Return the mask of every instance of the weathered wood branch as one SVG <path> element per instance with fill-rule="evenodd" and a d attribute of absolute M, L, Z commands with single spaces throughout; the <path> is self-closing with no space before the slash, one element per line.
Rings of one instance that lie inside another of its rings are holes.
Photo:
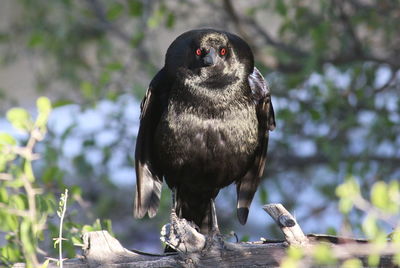
<path fill-rule="evenodd" d="M 292 215 L 280 204 L 270 204 L 263 207 L 272 217 L 281 229 L 285 236 L 285 240 L 276 242 L 261 241 L 246 243 L 232 243 L 223 241 L 221 235 L 205 236 L 197 232 L 192 224 L 183 219 L 179 219 L 173 212 L 171 216 L 171 223 L 162 228 L 162 240 L 177 251 L 176 253 L 164 254 L 153 254 L 130 251 L 126 249 L 106 231 L 89 232 L 84 235 L 83 257 L 75 259 L 64 261 L 64 267 L 70 268 L 131 267 L 278 267 L 286 255 L 286 250 L 289 245 L 301 247 L 306 257 L 303 263 L 304 267 L 313 266 L 312 252 L 315 246 L 323 243 L 330 246 L 332 253 L 340 262 L 350 258 L 358 258 L 367 266 L 367 256 L 376 249 L 373 245 L 364 240 L 324 235 L 305 235 Z M 400 249 L 389 243 L 384 249 L 380 249 L 380 267 L 396 267 L 393 263 L 393 255 L 400 253 Z"/>
<path fill-rule="evenodd" d="M 297 223 L 294 217 L 280 204 L 268 204 L 262 208 L 273 218 L 280 228 L 284 234 L 286 240 L 290 245 L 305 246 L 309 244 L 309 240 L 304 234 L 300 227 Z"/>

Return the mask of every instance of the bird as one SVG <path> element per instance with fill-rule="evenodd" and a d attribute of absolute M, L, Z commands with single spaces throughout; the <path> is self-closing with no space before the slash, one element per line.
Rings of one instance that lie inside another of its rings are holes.
<path fill-rule="evenodd" d="M 261 73 L 254 65 L 254 58 L 251 48 L 242 38 L 230 32 L 208 28 L 187 31 L 176 38 L 167 49 L 164 65 L 152 80 L 141 103 L 140 123 L 136 143 L 135 155 L 136 187 L 134 206 L 134 218 L 143 218 L 147 213 L 150 218 L 155 216 L 158 210 L 163 180 L 172 191 L 173 208 L 177 216 L 194 223 L 202 234 L 209 234 L 219 232 L 215 207 L 215 199 L 222 188 L 234 183 L 237 191 L 237 218 L 243 226 L 247 220 L 251 203 L 264 172 L 266 161 L 269 134 L 276 126 L 270 91 L 268 86 Z"/>

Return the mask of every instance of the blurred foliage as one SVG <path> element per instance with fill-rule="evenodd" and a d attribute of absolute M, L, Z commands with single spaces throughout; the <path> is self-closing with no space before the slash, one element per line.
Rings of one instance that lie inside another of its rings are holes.
<path fill-rule="evenodd" d="M 400 54 L 399 1 L 331 0 L 327 1 L 277 0 L 268 1 L 134 0 L 59 0 L 55 1 L 33 0 L 8 1 L 11 15 L 6 27 L 0 27 L 0 63 L 4 68 L 22 59 L 30 60 L 35 78 L 35 88 L 42 94 L 49 94 L 53 97 L 54 119 L 49 121 L 46 139 L 36 147 L 42 158 L 36 161 L 32 172 L 24 166 L 23 156 L 4 154 L 0 157 L 0 167 L 9 168 L 9 162 L 35 177 L 35 185 L 54 202 L 66 186 L 70 189 L 71 199 L 65 224 L 67 256 L 73 256 L 74 248 L 69 242 L 80 233 L 81 226 L 101 218 L 112 218 L 117 233 L 125 244 L 134 245 L 140 241 L 158 241 L 158 229 L 167 221 L 170 201 L 168 191 L 164 186 L 159 216 L 143 224 L 133 220 L 131 215 L 133 198 L 133 153 L 138 120 L 138 103 L 151 79 L 162 65 L 166 47 L 180 32 L 199 27 L 214 27 L 237 33 L 248 41 L 254 52 L 257 66 L 265 75 L 270 85 L 277 118 L 277 128 L 271 135 L 265 179 L 251 211 L 258 210 L 261 203 L 281 202 L 290 210 L 295 210 L 298 221 L 308 231 L 337 233 L 344 232 L 362 236 L 367 229 L 374 233 L 374 223 L 365 223 L 362 210 L 354 208 L 353 196 L 365 196 L 371 192 L 371 202 L 376 209 L 391 213 L 398 211 L 389 194 L 396 189 L 395 183 L 400 177 Z M 259 237 L 261 230 L 271 236 L 279 236 L 278 228 L 255 222 L 251 220 L 244 228 L 236 226 L 234 189 L 221 192 L 219 217 L 223 233 L 235 227 L 242 238 L 250 239 Z M 14 108 L 8 117 L 17 129 L 29 129 L 34 123 L 29 112 Z M 17 139 L 7 134 L 0 134 L 0 138 L 8 147 L 26 143 L 27 137 Z M 47 228 L 53 237 L 57 236 L 57 226 L 51 216 Z M 0 84 L 0 103 L 8 103 L 7 93 L 3 93 Z M 10 189 L 1 185 L 0 197 L 10 195 Z M 38 211 L 46 217 L 55 211 L 53 205 L 51 211 Z M 127 174 L 132 174 L 132 182 L 127 181 Z M 391 231 L 387 225 L 383 225 L 385 232 Z M 15 170 L 6 170 L 15 175 Z M 375 222 L 375 217 L 366 222 Z"/>
<path fill-rule="evenodd" d="M 43 141 L 47 132 L 47 123 L 52 107 L 49 99 L 41 96 L 37 101 L 37 116 L 34 121 L 28 111 L 22 108 L 12 108 L 7 113 L 7 118 L 13 126 L 23 134 L 26 140 L 20 142 L 8 133 L 0 132 L 0 216 L 1 220 L 0 227 L 0 232 L 4 233 L 6 243 L 0 246 L 0 264 L 10 266 L 16 262 L 26 262 L 29 267 L 38 267 L 39 263 L 38 255 L 49 256 L 50 252 L 43 251 L 42 246 L 51 243 L 52 238 L 62 234 L 63 224 L 54 223 L 51 219 L 56 212 L 57 206 L 57 192 L 67 186 L 60 184 L 57 191 L 50 191 L 45 182 L 50 178 L 44 176 L 37 178 L 33 171 L 33 162 L 41 158 L 35 151 L 36 143 Z M 64 246 L 64 251 L 68 257 L 76 256 L 74 244 L 82 245 L 81 234 L 90 231 L 108 229 L 112 234 L 111 223 L 108 219 L 102 223 L 98 220 L 92 225 L 83 225 L 69 221 L 65 223 Z M 59 205 L 64 210 L 57 210 L 57 215 L 64 218 L 65 214 L 66 197 L 62 193 Z M 80 200 L 80 188 L 71 186 L 73 197 Z M 60 244 L 61 239 L 55 241 Z M 55 176 L 49 179 L 54 180 Z"/>
<path fill-rule="evenodd" d="M 8 111 L 7 118 L 13 126 L 25 134 L 29 136 L 25 146 L 18 145 L 16 140 L 10 135 L 5 133 L 1 133 L 0 138 L 0 157 L 1 161 L 0 170 L 0 212 L 1 220 L 0 230 L 5 233 L 7 244 L 0 248 L 1 254 L 1 262 L 5 264 L 9 265 L 15 262 L 25 260 L 32 267 L 37 267 L 39 263 L 36 255 L 39 249 L 39 241 L 43 240 L 45 227 L 47 221 L 48 215 L 54 213 L 54 205 L 55 199 L 53 194 L 42 193 L 44 190 L 36 187 L 36 178 L 33 172 L 32 163 L 37 157 L 33 150 L 35 144 L 43 139 L 46 133 L 46 125 L 51 109 L 50 101 L 47 98 L 43 97 L 38 99 L 37 103 L 38 115 L 34 121 L 27 111 L 21 108 L 14 108 Z"/>
<path fill-rule="evenodd" d="M 340 205 L 342 213 L 347 214 L 355 207 L 362 211 L 365 215 L 362 225 L 363 236 L 369 240 L 369 244 L 349 245 L 348 250 L 352 247 L 359 247 L 368 246 L 369 254 L 365 259 L 366 263 L 364 265 L 360 259 L 350 258 L 341 263 L 340 267 L 371 267 L 382 267 L 385 265 L 381 261 L 380 256 L 388 256 L 391 249 L 400 249 L 400 185 L 399 181 L 392 181 L 388 183 L 380 181 L 374 183 L 371 190 L 369 199 L 364 198 L 361 194 L 359 186 L 355 178 L 348 178 L 347 181 L 340 185 L 336 189 L 336 193 L 339 198 L 340 203 L 346 205 Z M 292 246 L 287 249 L 287 255 L 281 263 L 281 267 L 287 268 L 321 266 L 338 267 L 340 253 L 332 247 L 327 244 L 320 243 L 309 248 Z M 400 266 L 400 251 L 393 253 L 392 262 L 395 267 Z M 382 223 L 388 224 L 392 231 L 389 235 L 382 226 Z M 351 252 L 346 252 L 351 255 Z"/>

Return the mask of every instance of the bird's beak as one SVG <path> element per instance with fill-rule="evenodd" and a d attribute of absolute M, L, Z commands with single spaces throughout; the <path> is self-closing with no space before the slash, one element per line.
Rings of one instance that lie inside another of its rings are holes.
<path fill-rule="evenodd" d="M 215 64 L 217 60 L 217 54 L 214 48 L 211 47 L 209 51 L 206 55 L 205 57 L 204 55 L 203 61 L 206 66 L 211 66 Z"/>

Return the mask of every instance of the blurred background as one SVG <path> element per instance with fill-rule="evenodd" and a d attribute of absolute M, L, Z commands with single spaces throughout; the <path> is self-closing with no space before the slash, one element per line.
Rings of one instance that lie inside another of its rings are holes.
<path fill-rule="evenodd" d="M 251 208 L 248 223 L 241 227 L 236 218 L 236 191 L 233 185 L 220 192 L 217 201 L 217 212 L 222 233 L 227 235 L 233 230 L 241 240 L 278 239 L 282 237 L 277 227 L 262 209 L 262 204 L 279 202 L 295 215 L 304 232 L 359 235 L 364 214 L 358 209 L 344 215 L 339 212 L 336 187 L 350 178 L 358 182 L 362 193 L 367 194 L 376 181 L 399 181 L 400 172 L 400 1 L 384 0 L 321 0 L 317 1 L 297 0 L 244 1 L 222 0 L 114 0 L 0 0 L 0 131 L 12 134 L 23 144 L 27 136 L 17 130 L 4 118 L 10 107 L 21 106 L 36 114 L 35 103 L 38 96 L 48 96 L 54 105 L 48 123 L 47 136 L 34 150 L 42 155 L 34 164 L 37 185 L 48 198 L 56 200 L 66 187 L 71 190 L 66 217 L 67 236 L 86 224 L 110 225 L 110 218 L 113 232 L 125 247 L 160 253 L 163 247 L 159 239 L 160 227 L 168 221 L 171 200 L 169 189 L 164 185 L 159 213 L 154 219 L 135 220 L 132 215 L 135 180 L 133 157 L 140 110 L 139 104 L 151 79 L 163 65 L 166 48 L 180 33 L 195 28 L 211 27 L 236 33 L 249 43 L 255 55 L 256 64 L 270 85 L 278 128 L 271 134 L 265 178 L 256 195 Z M 50 215 L 46 227 L 49 231 L 57 229 L 58 217 Z M 72 248 L 67 255 L 74 255 Z"/>

